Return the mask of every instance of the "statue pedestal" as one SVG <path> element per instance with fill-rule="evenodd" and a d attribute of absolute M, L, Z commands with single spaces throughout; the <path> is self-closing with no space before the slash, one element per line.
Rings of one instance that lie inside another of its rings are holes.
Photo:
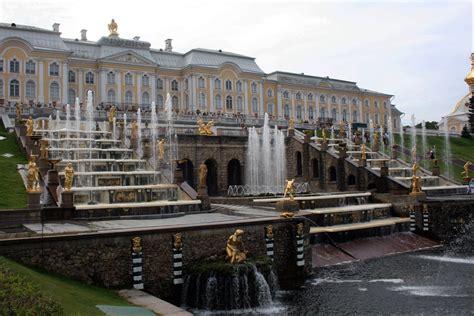
<path fill-rule="evenodd" d="M 198 194 L 197 199 L 201 200 L 202 211 L 203 210 L 210 210 L 210 202 L 207 189 L 207 186 L 203 186 L 205 187 L 199 187 L 198 190 Z"/>
<path fill-rule="evenodd" d="M 433 166 L 432 169 L 432 175 L 435 176 L 440 176 L 440 174 L 441 174 L 439 165 L 437 166 Z"/>
<path fill-rule="evenodd" d="M 367 163 L 366 159 L 359 159 L 359 167 L 366 167 Z"/>
<path fill-rule="evenodd" d="M 328 148 L 328 143 L 326 142 L 322 142 L 320 146 L 321 150 L 324 151 L 322 150 L 326 151 Z"/>
<path fill-rule="evenodd" d="M 28 192 L 27 204 L 29 209 L 36 209 L 41 208 L 40 199 L 42 192 L 40 191 L 38 192 Z"/>
<path fill-rule="evenodd" d="M 298 202 L 293 200 L 285 200 L 281 201 L 278 201 L 276 204 L 276 211 L 281 213 L 282 212 L 297 212 L 300 210 Z"/>
<path fill-rule="evenodd" d="M 378 143 L 376 144 L 374 144 L 373 147 L 373 151 L 377 152 L 380 151 L 380 144 Z"/>
<path fill-rule="evenodd" d="M 422 200 L 426 198 L 426 193 L 421 191 L 419 192 L 410 192 L 409 195 L 410 202 L 415 203 L 420 202 L 418 201 Z"/>
<path fill-rule="evenodd" d="M 64 191 L 62 192 L 61 193 L 61 207 L 66 208 L 71 208 L 73 207 L 73 203 L 74 193 L 71 191 Z"/>
<path fill-rule="evenodd" d="M 288 137 L 293 137 L 295 134 L 295 130 L 293 129 L 288 129 Z"/>
<path fill-rule="evenodd" d="M 49 169 L 47 173 L 47 185 L 50 189 L 50 191 L 54 196 L 55 194 L 55 199 L 58 200 L 57 191 L 57 189 L 59 185 L 59 180 L 58 171 L 57 171 L 53 169 Z"/>

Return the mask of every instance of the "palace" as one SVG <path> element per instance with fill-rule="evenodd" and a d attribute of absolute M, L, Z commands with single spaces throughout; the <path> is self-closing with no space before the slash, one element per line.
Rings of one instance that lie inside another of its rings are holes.
<path fill-rule="evenodd" d="M 391 102 L 392 95 L 359 88 L 356 82 L 277 71 L 267 74 L 257 64 L 254 58 L 219 50 L 193 49 L 183 54 L 172 51 L 172 39 L 167 39 L 165 49 L 153 49 L 149 43 L 137 37 L 130 39 L 119 38 L 114 20 L 109 26 L 110 35 L 99 38 L 98 42 L 87 40 L 87 30 L 82 30 L 80 39 L 62 39 L 58 24 L 54 23 L 52 31 L 32 26 L 0 23 L 0 104 L 40 104 L 48 107 L 74 103 L 76 97 L 84 101 L 88 90 L 92 91 L 97 104 L 107 105 L 114 104 L 120 109 L 141 107 L 147 109 L 154 100 L 159 111 L 163 110 L 166 97 L 170 93 L 173 108 L 182 112 L 196 112 L 229 113 L 259 116 L 267 112 L 272 118 L 283 119 L 294 118 L 296 122 L 316 123 L 320 121 L 361 123 L 364 127 L 371 119 L 375 126 L 385 127 L 391 117 L 394 129 L 399 127 L 401 113 Z"/>

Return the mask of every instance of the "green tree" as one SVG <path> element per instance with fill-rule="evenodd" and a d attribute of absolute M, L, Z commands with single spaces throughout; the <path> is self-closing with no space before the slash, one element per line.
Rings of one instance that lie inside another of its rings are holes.
<path fill-rule="evenodd" d="M 474 133 L 474 94 L 472 95 L 471 96 L 470 101 L 468 107 L 468 122 L 470 129 L 470 133 Z"/>
<path fill-rule="evenodd" d="M 439 129 L 438 122 L 434 121 L 428 121 L 424 123 L 426 124 L 425 125 L 426 129 L 437 130 Z M 422 124 L 421 122 L 414 126 L 417 128 L 421 129 L 422 128 Z"/>
<path fill-rule="evenodd" d="M 465 138 L 469 138 L 470 140 L 471 136 L 467 123 L 463 128 L 461 133 L 461 137 Z"/>

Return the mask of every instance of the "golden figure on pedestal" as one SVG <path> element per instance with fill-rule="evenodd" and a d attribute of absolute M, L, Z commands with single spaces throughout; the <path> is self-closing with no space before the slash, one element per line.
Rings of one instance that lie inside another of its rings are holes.
<path fill-rule="evenodd" d="M 67 191 L 71 191 L 74 175 L 74 170 L 72 166 L 72 163 L 69 162 L 65 168 L 64 171 L 65 178 L 64 183 L 64 189 Z"/>
<path fill-rule="evenodd" d="M 110 33 L 109 32 L 109 37 L 118 37 L 119 34 L 117 32 L 118 28 L 118 24 L 116 23 L 114 19 L 112 19 L 110 24 L 108 24 L 108 29 Z"/>
<path fill-rule="evenodd" d="M 467 179 L 471 178 L 469 176 L 469 172 L 470 166 L 473 164 L 469 161 L 468 161 L 464 164 L 463 169 L 465 170 L 461 172 L 461 176 L 463 176 L 463 178 Z"/>
<path fill-rule="evenodd" d="M 322 131 L 322 141 L 323 143 L 327 143 L 327 133 L 326 128 L 323 128 Z"/>
<path fill-rule="evenodd" d="M 366 160 L 366 148 L 365 144 L 362 144 L 361 147 L 361 160 Z"/>
<path fill-rule="evenodd" d="M 206 183 L 207 177 L 208 169 L 205 163 L 201 163 L 201 164 L 199 167 L 199 187 L 201 188 L 206 187 Z"/>
<path fill-rule="evenodd" d="M 116 107 L 113 105 L 110 109 L 108 115 L 108 121 L 110 125 L 110 127 L 112 127 L 114 119 L 116 116 Z"/>
<path fill-rule="evenodd" d="M 297 235 L 302 236 L 304 233 L 304 224 L 302 223 L 300 223 L 296 225 L 296 231 Z"/>
<path fill-rule="evenodd" d="M 286 186 L 284 191 L 284 195 L 283 198 L 285 198 L 287 194 L 290 196 L 290 200 L 292 201 L 294 200 L 295 186 L 294 184 L 295 180 L 296 179 L 291 179 L 293 180 L 286 180 Z"/>
<path fill-rule="evenodd" d="M 48 160 L 48 158 L 49 142 L 47 140 L 43 139 L 40 142 L 40 156 L 39 158 L 43 160 Z"/>
<path fill-rule="evenodd" d="M 295 128 L 295 120 L 294 122 L 293 118 L 290 118 L 288 122 L 288 130 L 294 130 Z"/>
<path fill-rule="evenodd" d="M 198 131 L 200 135 L 210 136 L 214 134 L 211 129 L 214 125 L 214 121 L 212 120 L 206 123 L 205 124 L 202 118 L 199 118 L 197 121 L 198 127 Z"/>
<path fill-rule="evenodd" d="M 182 247 L 182 234 L 180 233 L 176 233 L 173 237 L 173 245 L 174 249 L 181 249 Z"/>
<path fill-rule="evenodd" d="M 131 125 L 131 138 L 135 139 L 138 138 L 138 124 L 136 120 L 134 120 Z"/>
<path fill-rule="evenodd" d="M 344 121 L 340 121 L 339 126 L 339 134 L 340 138 L 343 138 L 345 135 L 345 126 Z"/>
<path fill-rule="evenodd" d="M 273 226 L 270 224 L 265 227 L 266 237 L 267 238 L 269 239 L 273 239 L 274 237 L 273 230 Z"/>
<path fill-rule="evenodd" d="M 159 152 L 158 157 L 160 160 L 164 160 L 165 148 L 164 149 L 165 143 L 165 139 L 163 138 L 159 140 L 158 141 L 158 150 Z"/>
<path fill-rule="evenodd" d="M 235 263 L 240 263 L 245 261 L 247 257 L 247 251 L 245 250 L 242 238 L 244 231 L 240 229 L 237 229 L 228 239 L 226 247 L 227 259 L 229 260 L 230 258 L 230 263 L 234 264 Z"/>
<path fill-rule="evenodd" d="M 26 136 L 33 136 L 34 121 L 33 120 L 31 116 L 29 116 L 25 123 L 27 129 L 26 132 Z"/>
<path fill-rule="evenodd" d="M 412 176 L 411 183 L 412 189 L 411 193 L 420 193 L 421 191 L 420 181 L 420 177 L 417 176 L 417 172 L 419 169 L 420 168 L 416 162 L 415 162 L 412 167 Z"/>
<path fill-rule="evenodd" d="M 37 167 L 36 160 L 36 156 L 34 155 L 30 155 L 29 163 L 28 163 L 27 184 L 27 191 L 30 192 L 38 192 L 40 191 L 39 180 L 39 168 Z"/>
<path fill-rule="evenodd" d="M 374 145 L 378 145 L 380 141 L 379 140 L 379 135 L 378 133 L 374 133 L 373 137 L 374 143 Z"/>
<path fill-rule="evenodd" d="M 132 249 L 134 253 L 140 253 L 142 250 L 142 238 L 137 236 L 131 239 L 132 243 Z"/>
<path fill-rule="evenodd" d="M 22 113 L 21 109 L 21 105 L 17 103 L 15 106 L 16 110 L 16 123 L 20 123 L 21 121 L 21 117 Z"/>

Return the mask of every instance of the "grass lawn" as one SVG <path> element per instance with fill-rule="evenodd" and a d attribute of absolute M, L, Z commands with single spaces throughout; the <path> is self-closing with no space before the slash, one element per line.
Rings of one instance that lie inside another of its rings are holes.
<path fill-rule="evenodd" d="M 44 294 L 48 295 L 63 307 L 65 315 L 105 315 L 94 306 L 98 305 L 133 306 L 115 292 L 94 286 L 87 285 L 71 279 L 36 269 L 28 268 L 6 258 L 0 256 L 0 264 L 4 265 L 13 272 L 23 276 L 29 281 L 39 287 Z"/>
<path fill-rule="evenodd" d="M 26 208 L 27 198 L 26 190 L 19 174 L 17 171 L 17 164 L 27 163 L 27 159 L 20 149 L 20 145 L 17 143 L 15 133 L 8 133 L 0 121 L 0 135 L 7 138 L 3 140 L 0 140 L 0 209 L 19 208 Z M 1 156 L 3 153 L 9 153 L 15 155 L 9 158 Z"/>
<path fill-rule="evenodd" d="M 466 161 L 470 161 L 474 163 L 474 139 L 468 139 L 457 137 L 450 137 L 451 159 L 461 159 Z M 426 151 L 429 151 L 434 145 L 436 148 L 436 158 L 439 160 L 442 174 L 446 176 L 447 167 L 448 165 L 445 158 L 445 139 L 441 136 L 427 136 L 426 143 Z M 453 176 L 455 180 L 462 181 L 461 173 L 464 168 L 450 164 L 451 179 Z M 411 139 L 411 135 L 407 134 L 404 134 L 404 148 L 412 148 Z M 417 135 L 417 151 L 418 155 L 422 155 L 422 139 L 421 135 Z M 394 134 L 394 140 L 396 144 L 400 144 L 400 134 Z M 429 164 L 426 162 L 422 162 L 422 166 L 430 170 Z M 410 161 L 412 157 L 405 157 L 402 159 Z"/>

